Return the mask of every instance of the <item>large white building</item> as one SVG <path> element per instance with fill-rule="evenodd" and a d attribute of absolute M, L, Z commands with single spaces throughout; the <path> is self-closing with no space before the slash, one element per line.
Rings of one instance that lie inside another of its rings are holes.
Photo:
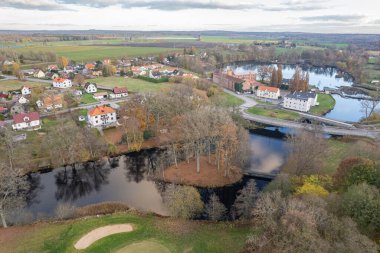
<path fill-rule="evenodd" d="M 94 83 L 86 83 L 84 86 L 84 91 L 85 89 L 86 93 L 96 93 L 97 91 L 97 85 Z"/>
<path fill-rule="evenodd" d="M 31 130 L 40 128 L 40 117 L 38 113 L 36 112 L 31 112 L 29 113 L 23 113 L 17 114 L 13 116 L 13 121 L 12 127 L 14 130 L 31 129 Z"/>
<path fill-rule="evenodd" d="M 60 88 L 65 89 L 63 88 L 68 88 L 72 87 L 72 81 L 69 79 L 59 78 L 57 78 L 53 80 L 53 87 L 56 88 Z"/>
<path fill-rule="evenodd" d="M 257 90 L 256 95 L 259 97 L 271 99 L 278 99 L 280 96 L 280 89 L 278 88 L 266 86 L 259 86 Z"/>
<path fill-rule="evenodd" d="M 289 94 L 284 98 L 283 107 L 289 109 L 295 110 L 303 112 L 308 112 L 312 106 L 318 105 L 317 100 L 318 96 L 317 93 L 313 92 L 295 92 Z"/>
<path fill-rule="evenodd" d="M 112 108 L 107 106 L 102 106 L 98 107 L 98 106 L 88 111 L 88 123 L 93 127 L 100 127 L 104 128 L 115 125 L 117 121 L 116 115 L 116 111 Z"/>

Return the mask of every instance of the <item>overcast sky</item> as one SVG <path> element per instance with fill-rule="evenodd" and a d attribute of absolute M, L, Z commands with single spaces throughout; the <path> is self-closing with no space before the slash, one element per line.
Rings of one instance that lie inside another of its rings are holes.
<path fill-rule="evenodd" d="M 256 0 L 127 0 L 0 0 L 0 29 L 28 30 L 35 29 L 63 30 L 68 29 L 78 30 L 85 29 L 135 30 L 204 30 L 255 31 L 272 31 L 343 33 L 380 33 L 380 0 Z"/>

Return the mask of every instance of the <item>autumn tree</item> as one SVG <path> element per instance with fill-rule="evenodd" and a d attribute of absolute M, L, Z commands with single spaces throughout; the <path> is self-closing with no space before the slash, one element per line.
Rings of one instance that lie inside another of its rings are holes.
<path fill-rule="evenodd" d="M 277 68 L 273 68 L 272 70 L 270 82 L 271 86 L 276 87 L 277 87 L 279 83 L 278 78 L 278 73 L 276 69 Z"/>
<path fill-rule="evenodd" d="M 309 74 L 304 72 L 302 72 L 301 68 L 297 67 L 296 68 L 295 72 L 290 82 L 290 90 L 293 91 L 307 91 L 309 87 Z"/>
<path fill-rule="evenodd" d="M 283 80 L 283 74 L 282 65 L 278 65 L 277 68 L 277 74 L 278 86 L 279 88 L 282 84 Z"/>
<path fill-rule="evenodd" d="M 258 75 L 261 81 L 263 81 L 268 78 L 269 78 L 272 72 L 272 68 L 270 66 L 262 65 L 258 67 L 257 72 Z"/>
<path fill-rule="evenodd" d="M 326 148 L 326 142 L 322 135 L 316 128 L 315 131 L 311 132 L 304 130 L 302 130 L 290 136 L 288 140 L 291 146 L 291 151 L 289 155 L 286 163 L 284 166 L 284 170 L 289 173 L 295 175 L 308 175 L 317 173 L 320 169 L 325 154 Z"/>
<path fill-rule="evenodd" d="M 164 192 L 164 197 L 163 195 L 164 202 L 167 207 L 169 211 L 173 216 L 186 219 L 190 219 L 197 216 L 203 211 L 204 205 L 200 195 L 196 188 L 189 186 L 184 186 L 168 185 L 167 189 Z"/>
<path fill-rule="evenodd" d="M 84 76 L 80 74 L 76 74 L 73 81 L 79 85 L 80 86 L 82 86 L 85 82 L 85 78 Z"/>
<path fill-rule="evenodd" d="M 68 66 L 69 62 L 69 59 L 68 58 L 64 56 L 60 56 L 59 58 L 58 56 L 58 62 L 57 62 L 60 67 L 64 69 Z"/>
<path fill-rule="evenodd" d="M 258 196 L 258 192 L 256 186 L 256 184 L 254 180 L 250 180 L 242 190 L 240 190 L 238 194 L 234 204 L 233 207 L 237 215 L 242 218 L 247 219 L 251 218 L 252 216 L 253 209 L 255 205 L 256 199 Z"/>
<path fill-rule="evenodd" d="M 21 171 L 18 169 L 12 169 L 4 163 L 0 161 L 0 216 L 3 227 L 7 229 L 7 223 L 6 218 L 8 214 L 14 212 L 16 209 L 21 208 L 25 205 L 26 195 L 29 188 L 29 185 L 25 177 L 21 175 Z"/>
<path fill-rule="evenodd" d="M 104 64 L 102 68 L 102 73 L 104 77 L 106 77 L 113 76 L 116 72 L 116 67 L 112 65 L 108 64 Z"/>
<path fill-rule="evenodd" d="M 224 219 L 225 215 L 226 215 L 227 211 L 226 207 L 221 203 L 217 195 L 216 194 L 212 194 L 207 204 L 206 205 L 206 212 L 210 220 L 216 221 Z"/>

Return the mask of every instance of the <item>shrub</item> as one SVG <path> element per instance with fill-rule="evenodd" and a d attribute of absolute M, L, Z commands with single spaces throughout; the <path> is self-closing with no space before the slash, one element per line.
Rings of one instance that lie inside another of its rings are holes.
<path fill-rule="evenodd" d="M 83 216 L 89 216 L 98 215 L 109 214 L 117 212 L 121 212 L 129 210 L 128 206 L 122 203 L 107 202 L 105 203 L 96 204 L 85 206 L 86 207 L 77 208 L 75 211 L 76 216 L 82 217 Z"/>
<path fill-rule="evenodd" d="M 352 168 L 353 167 L 360 164 L 365 165 L 374 165 L 373 161 L 370 160 L 365 158 L 359 157 L 350 157 L 343 160 L 342 160 L 336 172 L 333 177 L 334 186 L 337 188 L 345 188 L 348 186 L 346 180 L 347 175 Z"/>
<path fill-rule="evenodd" d="M 319 185 L 308 182 L 305 182 L 301 187 L 297 188 L 296 193 L 297 194 L 305 194 L 321 196 L 327 196 L 329 193 L 326 189 Z"/>
<path fill-rule="evenodd" d="M 57 219 L 66 219 L 73 218 L 75 215 L 75 207 L 73 206 L 69 203 L 59 203 L 55 210 L 55 215 Z"/>
<path fill-rule="evenodd" d="M 169 77 L 161 77 L 160 79 L 156 79 L 145 76 L 138 76 L 139 79 L 150 82 L 155 83 L 160 83 L 169 82 Z"/>

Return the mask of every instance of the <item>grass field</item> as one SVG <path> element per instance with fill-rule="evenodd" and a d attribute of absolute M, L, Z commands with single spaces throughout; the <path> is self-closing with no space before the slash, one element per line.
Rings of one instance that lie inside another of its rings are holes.
<path fill-rule="evenodd" d="M 280 109 L 270 109 L 257 107 L 253 107 L 249 109 L 248 110 L 249 113 L 262 116 L 275 118 L 285 120 L 297 120 L 301 118 L 299 114 L 295 112 L 292 112 Z"/>
<path fill-rule="evenodd" d="M 91 79 L 91 82 L 95 82 L 99 85 L 112 88 L 115 87 L 124 87 L 128 88 L 128 91 L 133 92 L 137 92 L 141 93 L 146 92 L 156 92 L 170 87 L 175 84 L 169 83 L 162 83 L 158 84 L 149 82 L 139 79 L 130 78 L 116 77 L 99 77 L 101 78 Z"/>
<path fill-rule="evenodd" d="M 317 115 L 323 115 L 325 114 L 334 108 L 336 102 L 334 98 L 331 95 L 327 94 L 318 94 L 318 103 L 320 104 L 311 108 L 310 112 Z"/>
<path fill-rule="evenodd" d="M 215 95 L 210 98 L 211 103 L 217 106 L 226 107 L 234 107 L 242 105 L 244 102 L 243 100 L 232 95 L 224 92 L 222 92 L 220 93 Z"/>
<path fill-rule="evenodd" d="M 160 53 L 164 53 L 176 51 L 181 51 L 178 49 L 159 48 L 147 47 L 134 47 L 112 46 L 86 46 L 88 45 L 82 46 L 72 45 L 74 46 L 39 46 L 25 47 L 13 49 L 14 51 L 22 53 L 27 53 L 31 51 L 38 52 L 53 52 L 60 56 L 65 56 L 72 60 L 80 62 L 81 61 L 89 61 L 102 60 L 106 58 L 115 58 L 125 56 L 131 57 L 135 56 L 156 55 Z"/>
<path fill-rule="evenodd" d="M 28 85 L 33 87 L 42 86 L 50 86 L 50 84 L 41 82 L 19 81 L 21 80 L 0 80 L 0 91 L 6 91 L 19 89 L 24 85 Z"/>
<path fill-rule="evenodd" d="M 202 222 L 160 218 L 152 216 L 144 216 L 126 213 L 127 214 L 118 214 L 96 218 L 83 219 L 72 221 L 53 223 L 42 223 L 18 228 L 16 227 L 10 228 L 6 232 L 0 231 L 4 237 L 0 239 L 1 244 L 0 253 L 11 252 L 17 253 L 22 252 L 34 253 L 45 252 L 63 253 L 78 252 L 73 246 L 83 235 L 96 228 L 107 225 L 129 223 L 133 224 L 135 230 L 127 233 L 116 234 L 102 239 L 96 242 L 87 249 L 79 252 L 95 252 L 99 253 L 118 252 L 135 252 L 133 251 L 118 251 L 124 249 L 128 249 L 128 244 L 133 249 L 150 249 L 148 248 L 160 249 L 158 245 L 162 245 L 161 249 L 166 248 L 173 252 L 197 252 L 201 253 L 208 252 L 241 252 L 250 229 L 247 225 L 239 225 L 231 223 L 206 223 Z M 146 251 L 135 251 L 138 252 L 148 252 Z"/>
<path fill-rule="evenodd" d="M 92 96 L 94 95 L 90 94 L 84 93 L 86 94 L 83 94 L 80 102 L 86 104 L 94 103 L 98 101 Z"/>

